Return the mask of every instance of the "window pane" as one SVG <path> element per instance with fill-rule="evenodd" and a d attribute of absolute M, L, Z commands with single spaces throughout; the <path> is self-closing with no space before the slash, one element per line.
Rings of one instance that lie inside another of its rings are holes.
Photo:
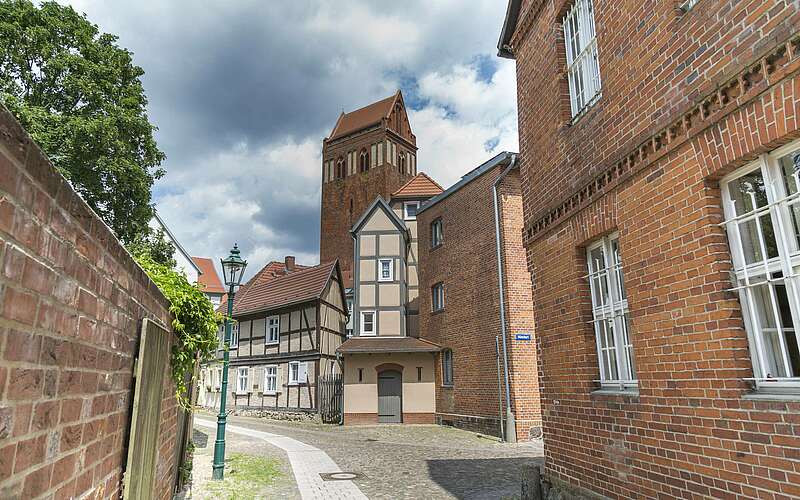
<path fill-rule="evenodd" d="M 731 201 L 733 201 L 736 215 L 739 216 L 753 211 L 768 204 L 764 180 L 761 170 L 757 170 L 731 181 L 728 185 Z"/>
<path fill-rule="evenodd" d="M 598 322 L 600 329 L 600 337 L 602 354 L 605 362 L 604 370 L 605 380 L 619 380 L 618 373 L 616 351 L 613 322 L 612 320 L 602 320 Z"/>
<path fill-rule="evenodd" d="M 631 379 L 636 379 L 637 375 L 635 359 L 632 342 L 631 342 L 629 333 L 630 331 L 630 321 L 629 314 L 625 313 L 623 317 L 623 342 L 625 347 L 625 351 L 630 372 L 629 377 Z"/>

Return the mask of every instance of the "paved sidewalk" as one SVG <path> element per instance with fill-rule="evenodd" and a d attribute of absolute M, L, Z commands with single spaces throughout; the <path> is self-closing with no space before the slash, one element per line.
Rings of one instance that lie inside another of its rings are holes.
<path fill-rule="evenodd" d="M 296 481 L 299 492 L 303 500 L 367 500 L 367 498 L 351 480 L 324 481 L 320 474 L 342 472 L 336 464 L 325 452 L 315 447 L 299 441 L 293 438 L 233 425 L 226 425 L 226 432 L 252 437 L 262 440 L 285 451 L 289 458 Z M 193 424 L 204 427 L 216 428 L 216 422 L 196 418 Z"/>

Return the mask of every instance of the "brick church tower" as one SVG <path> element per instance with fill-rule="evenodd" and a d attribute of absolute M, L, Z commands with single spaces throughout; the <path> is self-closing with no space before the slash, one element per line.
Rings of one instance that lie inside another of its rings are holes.
<path fill-rule="evenodd" d="M 339 258 L 346 287 L 352 286 L 353 254 L 353 242 L 350 229 L 378 194 L 388 201 L 392 194 L 416 174 L 416 138 L 412 132 L 401 92 L 398 90 L 394 95 L 351 112 L 340 115 L 329 137 L 323 140 L 323 168 L 322 181 L 320 261 L 325 262 Z"/>

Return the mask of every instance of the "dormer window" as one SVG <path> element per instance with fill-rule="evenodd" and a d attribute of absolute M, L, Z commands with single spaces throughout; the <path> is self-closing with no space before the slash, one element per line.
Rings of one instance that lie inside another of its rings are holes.
<path fill-rule="evenodd" d="M 404 220 L 416 220 L 417 212 L 419 208 L 419 202 L 406 202 L 403 204 L 404 208 Z"/>

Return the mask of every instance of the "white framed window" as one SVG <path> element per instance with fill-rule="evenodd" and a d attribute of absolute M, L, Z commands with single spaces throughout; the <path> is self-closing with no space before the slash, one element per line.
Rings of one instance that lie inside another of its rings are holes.
<path fill-rule="evenodd" d="M 416 220 L 417 212 L 419 208 L 419 202 L 416 201 L 412 202 L 403 202 L 404 212 L 403 210 L 405 220 Z"/>
<path fill-rule="evenodd" d="M 346 305 L 347 309 L 348 317 L 345 329 L 346 329 L 346 334 L 348 338 L 353 336 L 354 323 L 353 312 L 353 298 L 346 298 Z"/>
<path fill-rule="evenodd" d="M 278 374 L 278 367 L 275 365 L 269 365 L 264 367 L 264 376 L 263 393 L 268 394 L 274 394 L 278 392 L 277 386 Z"/>
<path fill-rule="evenodd" d="M 754 385 L 757 390 L 800 393 L 800 333 L 796 325 L 800 322 L 800 195 L 800 142 L 795 142 L 766 155 L 724 178 L 721 183 L 725 224 L 732 256 L 734 290 L 738 292 L 749 342 L 754 374 Z"/>
<path fill-rule="evenodd" d="M 431 289 L 431 306 L 433 312 L 440 311 L 444 310 L 444 284 L 440 282 L 433 285 Z"/>
<path fill-rule="evenodd" d="M 394 259 L 389 258 L 385 259 L 381 258 L 383 259 L 378 259 L 378 281 L 380 282 L 393 281 Z"/>
<path fill-rule="evenodd" d="M 237 367 L 237 381 L 236 390 L 237 394 L 246 394 L 249 389 L 249 367 Z"/>
<path fill-rule="evenodd" d="M 279 342 L 280 332 L 280 317 L 276 315 L 268 317 L 266 323 L 266 344 L 275 344 Z"/>
<path fill-rule="evenodd" d="M 305 362 L 295 362 L 297 361 L 288 363 L 289 374 L 288 381 L 288 385 L 296 385 L 303 384 L 307 383 L 307 366 Z"/>
<path fill-rule="evenodd" d="M 595 26 L 593 0 L 576 0 L 573 6 L 564 17 L 563 24 L 567 61 L 567 68 L 572 117 L 576 117 L 587 107 L 594 103 L 601 93 L 601 84 Z"/>
<path fill-rule="evenodd" d="M 361 318 L 360 327 L 360 335 L 367 336 L 372 336 L 376 335 L 375 322 L 375 311 L 362 311 L 360 314 Z"/>
<path fill-rule="evenodd" d="M 436 218 L 431 224 L 431 248 L 435 248 L 443 244 L 443 223 L 441 218 Z"/>
<path fill-rule="evenodd" d="M 442 385 L 450 387 L 453 386 L 453 359 L 452 350 L 446 348 L 442 353 Z"/>
<path fill-rule="evenodd" d="M 587 258 L 592 305 L 593 319 L 600 370 L 600 385 L 605 388 L 622 389 L 635 388 L 638 384 L 633 347 L 630 335 L 630 320 L 627 297 L 624 284 L 622 264 L 620 256 L 618 235 L 613 235 L 596 241 L 587 248 Z"/>
<path fill-rule="evenodd" d="M 238 348 L 239 332 L 239 323 L 235 321 L 231 325 L 230 348 Z"/>

